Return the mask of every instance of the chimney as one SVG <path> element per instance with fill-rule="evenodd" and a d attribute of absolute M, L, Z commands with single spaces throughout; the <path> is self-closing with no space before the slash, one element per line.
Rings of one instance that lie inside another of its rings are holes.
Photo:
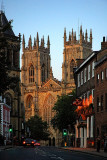
<path fill-rule="evenodd" d="M 103 42 L 101 42 L 101 49 L 107 48 L 107 41 L 105 41 L 105 37 L 103 37 Z"/>

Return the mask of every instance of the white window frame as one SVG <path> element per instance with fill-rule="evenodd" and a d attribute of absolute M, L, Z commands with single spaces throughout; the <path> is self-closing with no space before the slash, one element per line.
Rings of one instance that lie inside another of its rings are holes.
<path fill-rule="evenodd" d="M 80 72 L 78 75 L 78 87 L 80 87 Z"/>
<path fill-rule="evenodd" d="M 86 81 L 86 67 L 84 70 L 84 84 Z"/>
<path fill-rule="evenodd" d="M 88 80 L 90 80 L 90 65 L 88 65 Z"/>
<path fill-rule="evenodd" d="M 81 73 L 81 85 L 83 85 L 83 70 Z"/>
<path fill-rule="evenodd" d="M 101 79 L 103 82 L 104 78 L 104 71 L 101 71 Z"/>
<path fill-rule="evenodd" d="M 93 60 L 92 65 L 92 77 L 94 77 L 94 72 L 95 62 Z"/>

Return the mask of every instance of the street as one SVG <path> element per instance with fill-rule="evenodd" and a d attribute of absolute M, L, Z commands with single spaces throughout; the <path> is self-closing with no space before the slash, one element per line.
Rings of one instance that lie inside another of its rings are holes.
<path fill-rule="evenodd" d="M 25 147 L 27 148 L 21 147 L 12 148 L 5 150 L 0 150 L 0 160 L 54 160 L 52 159 L 61 160 L 104 160 L 104 158 L 102 157 L 95 156 L 79 152 L 71 151 L 67 150 L 59 149 L 55 147 L 48 147 L 41 146 L 37 147 L 34 147 L 36 148 L 30 147 Z"/>

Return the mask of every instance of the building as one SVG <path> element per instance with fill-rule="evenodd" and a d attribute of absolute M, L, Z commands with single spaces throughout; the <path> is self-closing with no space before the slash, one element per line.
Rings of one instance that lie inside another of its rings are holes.
<path fill-rule="evenodd" d="M 17 83 L 12 83 L 13 87 L 13 89 L 10 89 L 10 88 L 5 92 L 6 104 L 10 106 L 11 106 L 11 110 L 10 117 L 11 115 L 10 122 L 13 127 L 13 136 L 17 136 L 19 139 L 21 135 L 21 111 L 20 94 L 20 47 L 21 37 L 20 33 L 19 36 L 15 36 L 14 32 L 13 32 L 12 28 L 8 27 L 10 21 L 8 21 L 6 17 L 4 12 L 2 11 L 0 11 L 0 30 L 1 28 L 0 37 L 0 42 L 2 42 L 3 46 L 2 45 L 2 50 L 6 56 L 8 67 L 7 65 L 8 71 L 8 75 L 17 79 Z"/>
<path fill-rule="evenodd" d="M 69 38 L 67 42 L 66 28 L 64 31 L 64 45 L 63 56 L 62 73 L 62 77 L 63 87 L 65 88 L 64 92 L 65 90 L 64 94 L 67 92 L 65 91 L 66 89 L 68 93 L 68 91 L 72 90 L 70 89 L 75 87 L 75 86 L 73 70 L 73 68 L 77 66 L 77 59 L 85 59 L 89 56 L 92 51 L 92 30 L 90 30 L 90 41 L 88 41 L 88 34 L 86 29 L 85 36 L 84 38 L 84 32 L 82 30 L 82 25 L 80 28 L 80 36 L 78 40 L 77 41 L 76 32 L 73 31 L 73 28 L 72 31 L 72 32 L 73 33 L 69 32 Z"/>
<path fill-rule="evenodd" d="M 6 137 L 6 140 L 10 139 L 9 127 L 10 123 L 10 115 L 11 107 L 9 106 L 5 103 L 5 98 L 3 103 L 1 96 L 0 98 L 1 99 L 0 102 L 0 134 L 5 137 Z"/>
<path fill-rule="evenodd" d="M 76 134 L 76 146 L 83 148 L 90 147 L 94 147 L 95 141 L 94 130 L 95 126 L 94 107 L 94 101 L 95 83 L 95 68 L 94 68 L 97 57 L 97 50 L 95 53 L 95 51 L 91 53 L 92 54 L 88 56 L 86 60 L 84 60 L 81 64 L 76 70 L 74 74 L 75 74 L 76 88 L 76 94 L 79 99 L 80 97 L 82 101 L 82 105 L 77 107 L 77 122 L 75 126 Z"/>
<path fill-rule="evenodd" d="M 25 44 L 25 37 L 23 34 L 22 47 L 23 52 L 22 57 L 21 79 L 21 85 L 22 103 L 24 104 L 25 110 L 25 120 L 27 121 L 30 117 L 36 115 L 34 114 L 38 114 L 42 119 L 48 123 L 50 132 L 50 139 L 49 144 L 52 145 L 54 144 L 57 145 L 61 144 L 61 135 L 58 130 L 54 130 L 51 125 L 51 120 L 54 115 L 55 114 L 51 111 L 54 105 L 57 100 L 57 96 L 59 95 L 70 93 L 75 87 L 75 85 L 73 75 L 73 67 L 77 65 L 76 59 L 79 58 L 85 58 L 89 55 L 92 50 L 92 30 L 90 33 L 90 42 L 88 42 L 88 38 L 87 31 L 86 32 L 85 40 L 82 30 L 81 26 L 80 33 L 80 40 L 78 40 L 77 42 L 75 32 L 74 34 L 72 30 L 72 35 L 73 36 L 69 35 L 69 41 L 66 41 L 66 29 L 64 32 L 64 50 L 63 54 L 62 75 L 62 80 L 61 82 L 54 78 L 52 71 L 50 53 L 50 44 L 49 35 L 47 41 L 47 45 L 45 48 L 44 43 L 44 36 L 41 40 L 41 44 L 39 44 L 39 36 L 37 32 L 37 34 L 36 40 L 34 37 L 34 42 L 32 45 L 32 39 L 30 35 L 29 39 L 27 48 Z"/>
<path fill-rule="evenodd" d="M 107 41 L 105 41 L 105 37 L 103 37 L 103 42 L 101 44 L 101 49 L 98 53 L 97 56 L 97 60 L 95 64 L 95 95 L 94 99 L 95 105 L 95 137 L 97 140 L 98 136 L 101 140 L 101 147 L 104 147 L 104 140 L 107 136 Z"/>

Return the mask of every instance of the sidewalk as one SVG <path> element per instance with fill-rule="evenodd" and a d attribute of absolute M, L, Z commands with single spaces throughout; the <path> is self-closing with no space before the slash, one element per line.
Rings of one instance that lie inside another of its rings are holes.
<path fill-rule="evenodd" d="M 104 150 L 100 150 L 100 152 L 97 152 L 96 149 L 90 148 L 77 148 L 67 147 L 63 147 L 63 149 L 68 150 L 79 152 L 84 152 L 82 153 L 90 154 L 98 156 L 103 156 L 101 157 L 107 158 L 107 152 L 104 152 Z"/>
<path fill-rule="evenodd" d="M 0 146 L 0 150 L 3 150 L 15 147 L 17 146 L 13 145 L 15 146 L 11 145 L 7 145 L 5 146 Z"/>

